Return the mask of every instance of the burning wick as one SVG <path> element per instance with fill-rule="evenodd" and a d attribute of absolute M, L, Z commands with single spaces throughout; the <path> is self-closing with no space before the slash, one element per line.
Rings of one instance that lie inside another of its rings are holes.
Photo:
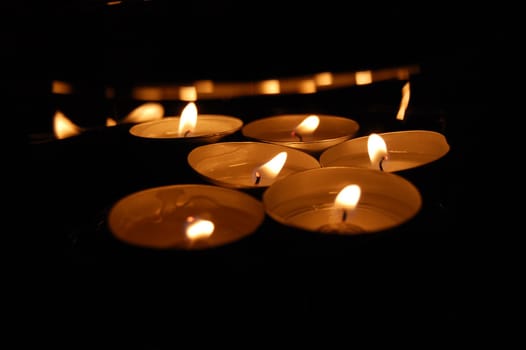
<path fill-rule="evenodd" d="M 342 222 L 345 222 L 347 219 L 347 210 L 344 209 L 342 215 Z"/>
<path fill-rule="evenodd" d="M 255 174 L 255 183 L 256 185 L 260 183 L 261 177 L 261 173 L 258 171 L 256 171 Z"/>
<path fill-rule="evenodd" d="M 195 128 L 197 123 L 197 117 L 198 113 L 196 104 L 193 102 L 189 102 L 182 112 L 180 117 L 178 131 L 179 135 L 183 135 L 183 137 L 187 137 Z"/>
<path fill-rule="evenodd" d="M 383 171 L 383 162 L 388 159 L 387 145 L 382 137 L 377 134 L 373 133 L 369 135 L 367 145 L 368 149 L 368 153 L 371 164 L 373 168 L 378 164 L 380 171 Z"/>
<path fill-rule="evenodd" d="M 293 130 L 291 134 L 293 137 L 297 137 L 301 143 L 302 141 L 303 143 L 303 138 L 301 134 L 294 130 L 294 132 Z"/>
<path fill-rule="evenodd" d="M 354 212 L 361 197 L 361 187 L 356 184 L 351 184 L 344 187 L 337 195 L 334 202 L 334 207 L 336 210 L 335 215 L 339 215 L 340 210 L 342 210 L 341 221 L 334 221 L 332 219 L 334 216 L 331 215 L 331 220 L 332 221 L 319 227 L 318 230 L 322 232 L 331 233 L 341 233 L 358 234 L 364 232 L 362 228 L 349 220 L 351 216 Z"/>
<path fill-rule="evenodd" d="M 339 192 L 335 200 L 335 207 L 343 209 L 342 216 L 342 223 L 347 221 L 348 215 L 348 211 L 351 211 L 355 209 L 359 200 L 361 196 L 361 189 L 359 185 L 353 184 L 345 187 Z"/>
<path fill-rule="evenodd" d="M 379 162 L 379 167 L 380 171 L 381 171 L 385 170 L 383 168 L 383 162 L 389 158 L 386 156 L 385 156 L 381 158 Z"/>
<path fill-rule="evenodd" d="M 318 116 L 314 115 L 310 115 L 304 119 L 291 133 L 292 136 L 298 138 L 300 142 L 303 142 L 303 135 L 309 135 L 313 133 L 317 128 L 320 122 L 320 120 Z"/>
<path fill-rule="evenodd" d="M 263 177 L 267 183 L 269 183 L 278 176 L 282 169 L 286 161 L 287 157 L 287 152 L 283 151 L 276 155 L 270 160 L 259 167 L 253 170 L 252 176 L 255 185 L 259 185 Z"/>

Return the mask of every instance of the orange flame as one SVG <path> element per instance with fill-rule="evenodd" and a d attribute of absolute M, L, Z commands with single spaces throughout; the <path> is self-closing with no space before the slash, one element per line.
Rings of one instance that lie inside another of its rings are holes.
<path fill-rule="evenodd" d="M 336 208 L 340 208 L 348 210 L 352 210 L 356 208 L 357 204 L 360 199 L 361 195 L 361 190 L 360 186 L 355 184 L 351 184 L 346 186 L 340 191 L 336 197 L 334 204 Z"/>
<path fill-rule="evenodd" d="M 368 138 L 368 153 L 372 168 L 378 168 L 382 169 L 381 164 L 383 160 L 387 159 L 388 154 L 387 150 L 387 146 L 383 138 L 379 134 L 371 133 Z"/>
<path fill-rule="evenodd" d="M 56 111 L 53 122 L 54 126 L 54 134 L 57 139 L 62 139 L 74 136 L 80 134 L 83 129 L 75 124 L 69 119 L 60 111 Z"/>
<path fill-rule="evenodd" d="M 292 136 L 298 136 L 300 137 L 312 134 L 317 128 L 319 126 L 320 120 L 318 116 L 314 115 L 310 115 L 304 119 L 294 130 L 292 134 L 294 135 Z"/>
<path fill-rule="evenodd" d="M 270 160 L 259 167 L 256 168 L 253 172 L 253 180 L 255 184 L 261 184 L 262 180 L 267 184 L 278 176 L 282 169 L 286 161 L 287 157 L 287 152 L 284 151 L 279 153 Z"/>
<path fill-rule="evenodd" d="M 198 113 L 196 104 L 193 102 L 189 102 L 182 111 L 179 123 L 178 132 L 180 136 L 185 136 L 194 131 L 197 123 L 197 119 Z"/>

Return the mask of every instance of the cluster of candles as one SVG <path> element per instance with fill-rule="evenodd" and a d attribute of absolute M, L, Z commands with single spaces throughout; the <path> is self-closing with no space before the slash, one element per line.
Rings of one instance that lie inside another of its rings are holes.
<path fill-rule="evenodd" d="M 417 130 L 377 133 L 355 138 L 359 128 L 358 123 L 350 118 L 330 115 L 300 114 L 277 115 L 253 121 L 245 125 L 241 119 L 225 115 L 199 114 L 196 103 L 190 101 L 179 116 L 167 117 L 158 108 L 156 113 L 142 113 L 146 120 L 131 114 L 127 122 L 135 123 L 128 132 L 135 137 L 152 139 L 159 143 L 167 139 L 196 144 L 187 155 L 188 165 L 210 185 L 176 184 L 154 188 L 131 194 L 115 203 L 108 216 L 108 224 L 111 231 L 118 239 L 131 244 L 161 249 L 202 249 L 230 243 L 255 232 L 267 214 L 274 220 L 287 226 L 321 233 L 354 234 L 371 233 L 393 228 L 411 219 L 421 208 L 422 198 L 415 185 L 395 172 L 424 165 L 439 159 L 450 150 L 444 135 L 433 131 Z M 222 141 L 223 138 L 239 131 L 248 141 Z M 244 190 L 262 189 L 261 199 Z"/>

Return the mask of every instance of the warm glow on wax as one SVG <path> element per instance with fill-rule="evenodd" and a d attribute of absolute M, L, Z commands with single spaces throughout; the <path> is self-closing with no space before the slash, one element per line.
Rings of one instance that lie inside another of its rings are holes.
<path fill-rule="evenodd" d="M 334 204 L 336 208 L 340 208 L 348 210 L 352 210 L 356 208 L 357 204 L 360 199 L 361 195 L 361 187 L 355 184 L 351 184 L 353 185 L 348 185 L 341 190 L 336 197 Z"/>
<path fill-rule="evenodd" d="M 53 125 L 54 123 L 54 134 L 57 139 L 62 139 L 77 135 L 81 133 L 82 129 L 70 120 L 61 112 L 57 111 L 54 116 Z"/>
<path fill-rule="evenodd" d="M 388 154 L 387 150 L 387 146 L 383 138 L 377 134 L 373 133 L 369 135 L 367 144 L 368 148 L 368 153 L 372 168 L 380 168 L 382 171 L 382 161 L 387 159 Z"/>
<path fill-rule="evenodd" d="M 190 240 L 194 240 L 206 238 L 210 237 L 214 231 L 215 227 L 214 223 L 210 220 L 198 219 L 192 216 L 187 218 L 186 237 L 190 239 Z"/>
<path fill-rule="evenodd" d="M 164 107 L 159 103 L 148 102 L 150 103 L 145 103 L 137 107 L 128 114 L 122 121 L 124 123 L 139 123 L 161 119 L 164 115 Z"/>
<path fill-rule="evenodd" d="M 197 123 L 197 117 L 198 113 L 196 104 L 193 102 L 189 102 L 183 110 L 180 118 L 178 131 L 179 135 L 186 136 L 190 133 L 194 131 Z"/>
<path fill-rule="evenodd" d="M 272 180 L 278 176 L 284 165 L 286 161 L 287 157 L 287 152 L 284 151 L 279 153 L 270 160 L 254 170 L 253 177 L 254 183 L 259 184 L 263 180 L 267 181 Z"/>

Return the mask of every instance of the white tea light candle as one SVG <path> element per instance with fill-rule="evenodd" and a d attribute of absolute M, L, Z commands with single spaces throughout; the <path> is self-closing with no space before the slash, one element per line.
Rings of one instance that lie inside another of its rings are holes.
<path fill-rule="evenodd" d="M 135 125 L 130 129 L 130 133 L 137 137 L 151 139 L 159 139 L 180 140 L 184 142 L 193 142 L 210 143 L 215 142 L 226 136 L 234 133 L 242 128 L 243 124 L 242 120 L 233 116 L 210 114 L 198 114 L 196 104 L 190 101 L 183 110 L 181 116 L 168 116 L 161 119 L 142 123 Z"/>
<path fill-rule="evenodd" d="M 332 146 L 334 146 L 351 138 L 359 131 L 359 124 L 354 119 L 339 116 L 319 114 L 315 115 L 293 114 L 286 114 L 262 118 L 251 122 L 245 125 L 242 129 L 242 133 L 245 137 L 262 142 L 272 143 L 293 148 L 312 153 L 318 153 Z"/>
<path fill-rule="evenodd" d="M 220 186 L 243 189 L 263 188 L 268 186 L 278 179 L 285 177 L 296 172 L 320 167 L 319 161 L 308 153 L 278 145 L 262 142 L 243 141 L 239 142 L 222 142 L 199 146 L 190 151 L 187 158 L 188 162 L 192 169 L 207 181 Z M 256 181 L 255 173 L 259 170 L 261 179 Z M 278 166 L 273 169 L 269 167 Z"/>
<path fill-rule="evenodd" d="M 262 198 L 267 214 L 276 221 L 284 225 L 320 233 L 355 234 L 372 233 L 394 228 L 408 221 L 418 213 L 422 204 L 422 199 L 419 191 L 413 184 L 399 175 L 368 169 L 345 167 L 329 167 L 298 172 L 275 182 L 265 190 Z M 349 191 L 354 192 L 354 200 L 346 204 L 340 202 L 339 193 Z M 347 216 L 342 214 L 342 206 L 351 210 L 352 215 Z M 358 185 L 360 190 L 354 187 L 348 188 L 349 185 Z"/>
<path fill-rule="evenodd" d="M 131 245 L 156 249 L 177 249 L 184 250 L 205 249 L 225 245 L 239 240 L 251 234 L 262 224 L 265 215 L 262 203 L 253 197 L 240 191 L 211 185 L 184 184 L 157 187 L 148 189 L 131 194 L 121 199 L 113 205 L 108 216 L 108 224 L 111 232 L 117 239 Z"/>
<path fill-rule="evenodd" d="M 444 135 L 435 131 L 419 130 L 409 130 L 407 131 L 401 131 L 382 133 L 377 134 L 385 142 L 386 150 L 380 152 L 371 159 L 369 154 L 368 145 L 370 136 L 365 136 L 352 139 L 330 148 L 324 151 L 320 156 L 320 163 L 322 167 L 343 166 L 379 169 L 379 161 L 386 153 L 388 157 L 382 161 L 382 170 L 386 172 L 395 172 L 418 167 L 430 163 L 439 159 L 448 153 L 450 148 Z"/>

